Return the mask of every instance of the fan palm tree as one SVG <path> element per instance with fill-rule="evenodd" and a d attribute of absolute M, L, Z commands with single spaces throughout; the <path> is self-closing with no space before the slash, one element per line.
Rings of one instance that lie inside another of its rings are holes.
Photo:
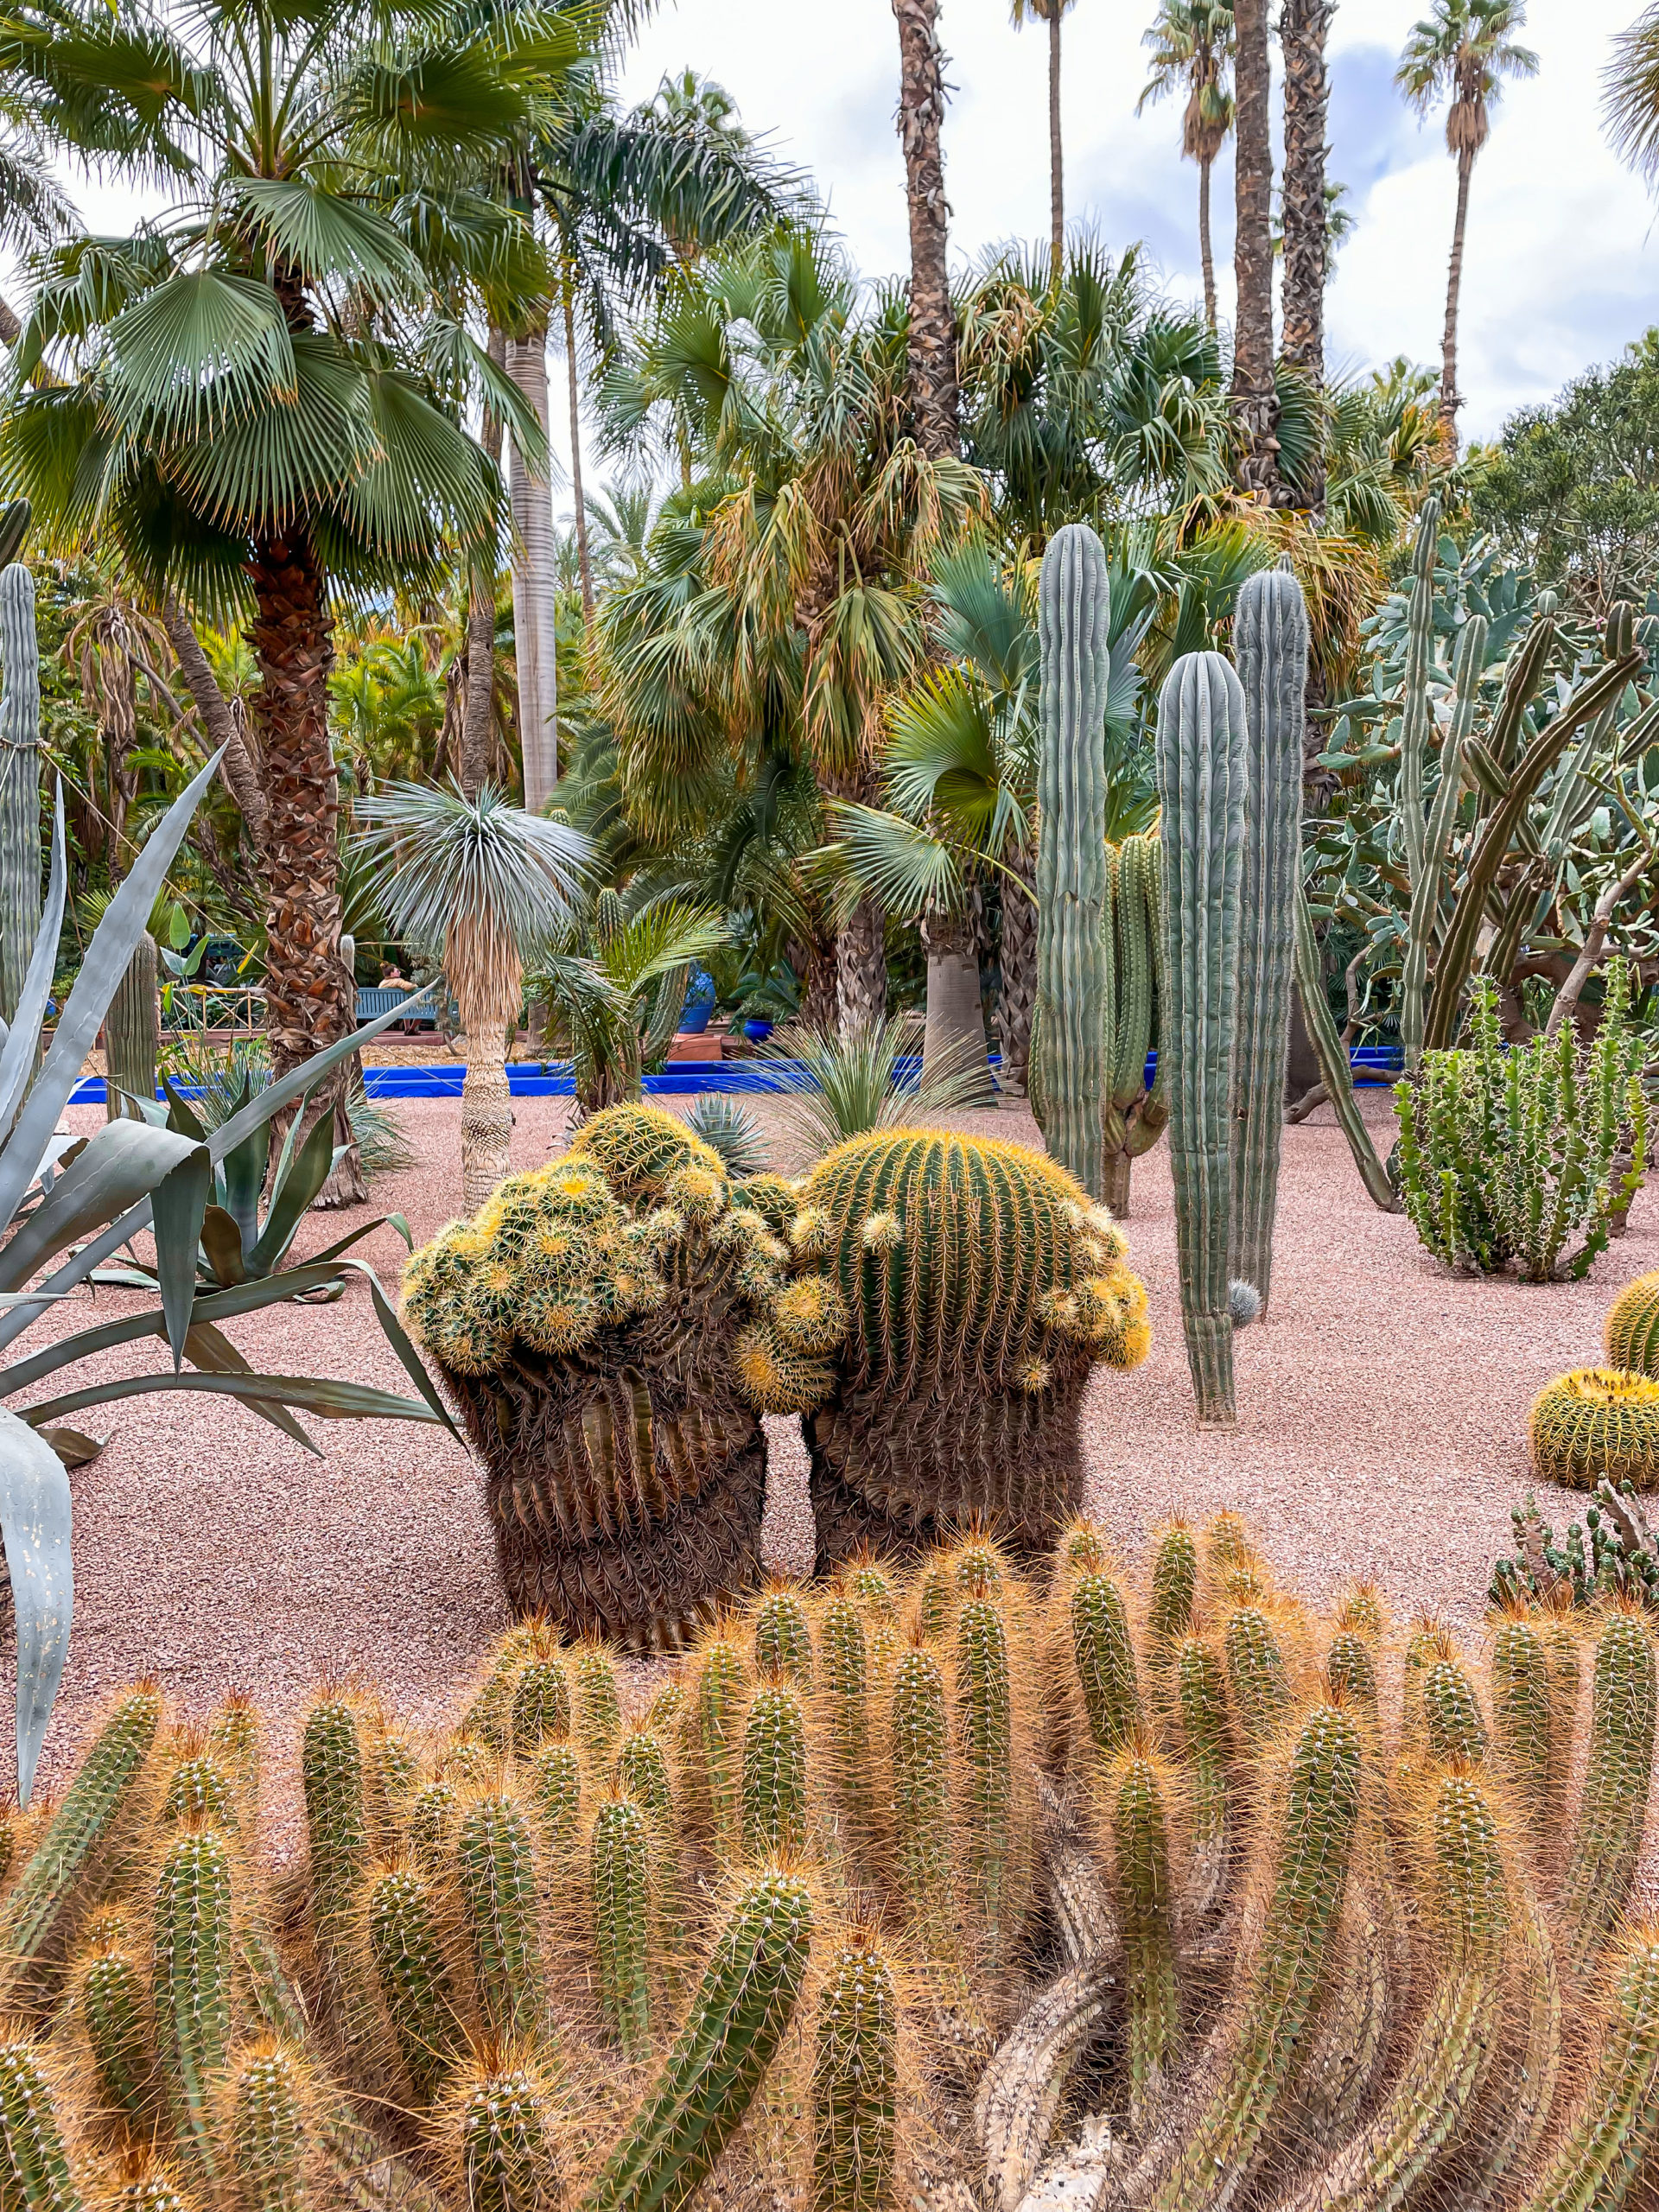
<path fill-rule="evenodd" d="M 910 369 L 910 404 L 916 440 L 925 454 L 935 459 L 959 452 L 957 332 L 948 281 L 948 204 L 944 195 L 941 137 L 945 103 L 944 58 L 938 35 L 938 0 L 892 0 L 900 39 L 900 82 L 897 123 L 905 159 L 911 252 L 907 342 Z"/>
<path fill-rule="evenodd" d="M 1630 28 L 1615 35 L 1612 57 L 1604 73 L 1603 113 L 1607 130 L 1617 151 L 1652 184 L 1659 172 L 1659 4 L 1649 4 Z"/>
<path fill-rule="evenodd" d="M 1490 110 L 1497 103 L 1505 78 L 1530 78 L 1538 71 L 1538 56 L 1515 40 L 1525 20 L 1524 0 L 1433 0 L 1431 14 L 1412 28 L 1395 82 L 1420 114 L 1426 114 L 1443 95 L 1451 94 L 1446 121 L 1446 143 L 1458 167 L 1458 193 L 1448 275 L 1440 396 L 1442 432 L 1454 454 L 1456 447 L 1456 412 L 1460 404 L 1457 372 L 1458 316 L 1470 185 L 1475 159 L 1490 136 Z"/>
<path fill-rule="evenodd" d="M 269 911 L 267 1004 L 273 1067 L 279 1077 L 354 1024 L 353 993 L 340 957 L 337 783 L 327 727 L 331 588 L 441 587 L 458 543 L 491 563 L 503 504 L 498 473 L 461 425 L 462 410 L 480 391 L 524 442 L 540 437 L 515 388 L 467 332 L 469 301 L 513 302 L 545 281 L 523 224 L 467 188 L 465 180 L 587 63 L 594 29 L 581 14 L 448 19 L 429 7 L 353 0 L 211 0 L 174 19 L 128 0 L 47 0 L 8 19 L 5 93 L 12 107 L 30 101 L 69 149 L 135 181 L 163 171 L 189 183 L 172 213 L 124 238 L 74 238 L 49 257 L 12 360 L 13 398 L 0 432 L 0 476 L 32 498 L 38 525 L 58 548 L 107 542 L 145 594 L 245 623 L 261 678 L 249 705 L 269 802 L 262 843 Z M 354 1155 L 347 1151 L 326 1198 L 361 1197 Z M 350 1145 L 339 1074 L 327 1097 L 341 1145 Z M 54 375 L 25 385 L 44 361 Z"/>
<path fill-rule="evenodd" d="M 39 137 L 32 131 L 15 128 L 0 134 L 0 238 L 10 250 L 40 251 L 57 242 L 79 227 L 75 209 L 54 177 L 48 153 Z M 22 328 L 15 311 L 6 300 L 0 296 L 0 342 L 9 349 L 16 345 Z"/>
<path fill-rule="evenodd" d="M 1211 228 L 1211 173 L 1234 121 L 1234 102 L 1230 81 L 1234 52 L 1234 23 L 1231 0 L 1164 0 L 1155 20 L 1142 39 L 1152 54 L 1147 83 L 1137 103 L 1136 111 L 1183 89 L 1187 96 L 1183 114 L 1183 156 L 1198 162 L 1199 172 L 1198 230 L 1206 322 L 1212 333 L 1217 327 L 1217 302 Z"/>
<path fill-rule="evenodd" d="M 1047 24 L 1048 69 L 1048 113 L 1051 163 L 1051 266 L 1055 283 L 1058 283 L 1065 262 L 1065 218 L 1061 94 L 1061 17 L 1074 0 L 1011 0 L 1011 20 L 1017 29 L 1033 18 Z"/>
<path fill-rule="evenodd" d="M 1237 472 L 1241 488 L 1249 495 L 1270 500 L 1278 489 L 1271 236 L 1272 158 L 1269 117 L 1270 64 L 1267 0 L 1235 0 L 1236 297 L 1231 399 L 1237 428 Z"/>
<path fill-rule="evenodd" d="M 445 788 L 398 784 L 358 803 L 357 814 L 368 826 L 355 848 L 376 868 L 385 918 L 397 938 L 412 946 L 441 948 L 444 973 L 456 999 L 468 1045 L 461 1121 L 461 1169 L 464 1208 L 474 1212 L 507 1173 L 512 1117 L 505 1064 L 506 1039 L 523 1005 L 524 966 L 569 925 L 592 850 L 582 832 L 513 807 L 493 783 L 470 799 L 454 781 Z"/>

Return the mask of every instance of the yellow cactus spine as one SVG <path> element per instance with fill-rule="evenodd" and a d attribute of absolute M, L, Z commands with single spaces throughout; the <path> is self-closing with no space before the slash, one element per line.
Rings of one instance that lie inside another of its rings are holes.
<path fill-rule="evenodd" d="M 1128 1741 L 1140 1723 L 1141 1709 L 1135 1655 L 1123 1599 L 1115 1583 L 1105 1573 L 1096 1573 L 1080 1578 L 1071 1597 L 1071 1648 L 1088 1722 L 1096 1746 L 1109 1756 Z"/>
<path fill-rule="evenodd" d="M 1144 2137 L 1177 2050 L 1180 2032 L 1180 2008 L 1164 1787 L 1154 1760 L 1144 1748 L 1125 1751 L 1112 1774 L 1112 1834 L 1120 1920 L 1124 1955 L 1125 1995 L 1129 2035 L 1129 2088 L 1131 2126 Z"/>
<path fill-rule="evenodd" d="M 1610 1368 L 1650 1376 L 1659 1376 L 1659 1271 L 1642 1275 L 1622 1288 L 1609 1311 L 1605 1325 L 1605 1346 Z"/>
<path fill-rule="evenodd" d="M 857 1930 L 835 1951 L 818 2009 L 813 2075 L 813 2212 L 893 2212 L 897 2159 L 899 2000 L 893 1969 L 874 1935 Z"/>
<path fill-rule="evenodd" d="M 613 2040 L 630 2059 L 641 2059 L 650 2053 L 652 2016 L 650 1972 L 652 1914 L 648 1822 L 640 1806 L 620 1796 L 602 1802 L 595 1811 L 589 1846 L 593 1921 L 601 2009 Z"/>
<path fill-rule="evenodd" d="M 1659 1484 L 1659 1378 L 1610 1369 L 1576 1369 L 1547 1386 L 1534 1401 L 1528 1426 L 1533 1465 L 1541 1479 L 1591 1491 L 1604 1476 L 1616 1485 L 1646 1491 Z"/>

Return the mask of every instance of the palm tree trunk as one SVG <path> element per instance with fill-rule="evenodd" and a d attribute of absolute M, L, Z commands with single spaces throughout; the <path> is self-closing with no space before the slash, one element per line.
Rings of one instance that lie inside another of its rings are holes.
<path fill-rule="evenodd" d="M 1212 159 L 1207 156 L 1201 157 L 1199 166 L 1198 230 L 1204 289 L 1206 326 L 1213 334 L 1217 325 L 1217 302 L 1211 225 L 1211 183 Z"/>
<path fill-rule="evenodd" d="M 533 472 L 515 440 L 510 447 L 511 494 L 516 529 L 524 549 L 512 569 L 515 647 L 525 808 L 538 812 L 557 779 L 556 563 L 548 474 Z M 535 412 L 545 437 L 549 429 L 550 399 L 546 361 L 547 327 L 544 322 L 525 340 L 508 343 L 507 370 Z"/>
<path fill-rule="evenodd" d="M 8 302 L 0 296 L 0 343 L 9 349 L 15 346 L 21 333 L 21 325 L 18 318 Z"/>
<path fill-rule="evenodd" d="M 494 757 L 493 707 L 496 613 L 494 543 L 470 560 L 466 697 L 460 766 L 460 782 L 468 798 L 474 798 L 490 778 Z M 493 410 L 485 406 L 480 442 L 492 461 L 499 463 L 504 427 Z M 489 337 L 490 357 L 503 367 L 505 363 L 505 340 L 503 332 L 493 327 Z"/>
<path fill-rule="evenodd" d="M 514 1121 L 505 1065 L 508 1025 L 516 1021 L 522 994 L 522 969 L 511 939 L 462 914 L 452 924 L 445 944 L 445 970 L 455 992 L 467 1041 L 467 1070 L 463 1084 L 461 1139 L 464 1211 L 474 1214 L 510 1171 L 509 1147 Z"/>
<path fill-rule="evenodd" d="M 297 523 L 291 530 L 256 542 L 248 574 L 257 610 L 247 636 L 261 675 L 251 715 L 264 767 L 266 815 L 264 855 L 267 890 L 266 1029 L 274 1074 L 280 1077 L 354 1028 L 354 991 L 340 957 L 341 908 L 339 878 L 338 784 L 327 726 L 327 678 L 334 656 L 323 569 L 308 525 Z M 318 1089 L 316 1115 L 333 1113 L 336 1143 L 346 1148 L 316 1201 L 320 1205 L 359 1204 L 368 1195 L 345 1108 L 346 1070 L 338 1067 Z M 273 1118 L 273 1135 L 279 1139 L 292 1114 L 292 1109 Z"/>
<path fill-rule="evenodd" d="M 1328 86 L 1324 54 L 1332 10 L 1329 0 L 1284 0 L 1280 27 L 1284 69 L 1283 271 L 1281 297 L 1281 353 L 1286 360 L 1303 369 L 1316 385 L 1324 384 L 1323 320 L 1327 254 L 1325 194 Z M 1311 479 L 1297 488 L 1313 515 L 1323 516 L 1325 475 L 1322 449 L 1314 454 Z"/>
<path fill-rule="evenodd" d="M 1064 273 L 1065 240 L 1064 175 L 1061 102 L 1061 29 L 1063 0 L 1050 0 L 1048 20 L 1048 89 L 1051 152 L 1051 245 L 1052 276 L 1057 287 Z"/>
<path fill-rule="evenodd" d="M 995 1102 L 988 1066 L 986 1034 L 972 918 L 933 909 L 923 916 L 922 935 L 926 955 L 926 995 L 923 1051 L 925 1065 L 960 1062 L 984 1070 L 982 1093 L 971 1103 L 989 1105 Z"/>
<path fill-rule="evenodd" d="M 938 0 L 892 0 L 899 35 L 901 71 L 898 123 L 906 164 L 911 249 L 908 346 L 912 410 L 917 442 L 932 458 L 959 452 L 958 396 L 956 330 L 947 279 L 948 210 L 943 181 L 941 130 L 944 110 L 944 59 L 937 32 Z"/>
<path fill-rule="evenodd" d="M 1238 470 L 1241 486 L 1247 493 L 1269 499 L 1278 485 L 1274 365 L 1270 214 L 1272 163 L 1268 110 L 1270 79 L 1266 0 L 1236 0 L 1236 310 L 1232 402 L 1239 434 Z"/>
<path fill-rule="evenodd" d="M 998 1012 L 1003 1090 L 1023 1095 L 1027 1090 L 1032 1020 L 1036 998 L 1037 909 L 1034 901 L 1034 863 L 1030 850 L 1025 848 L 1010 855 L 1002 886 L 1001 960 L 1001 990 Z"/>
<path fill-rule="evenodd" d="M 1474 156 L 1473 149 L 1464 148 L 1458 155 L 1459 177 L 1454 231 L 1450 258 L 1443 344 L 1443 365 L 1440 404 L 1442 438 L 1453 459 L 1458 447 L 1456 416 L 1461 403 L 1458 388 L 1457 361 L 1458 316 L 1470 186 Z"/>
<path fill-rule="evenodd" d="M 885 1019 L 887 1009 L 887 977 L 883 911 L 878 901 L 866 896 L 838 933 L 836 942 L 836 1007 L 838 1028 L 843 1037 L 874 1026 Z"/>
<path fill-rule="evenodd" d="M 568 263 L 563 272 L 561 289 L 567 366 L 572 487 L 578 563 L 585 626 L 591 627 L 594 613 L 594 599 L 585 507 L 581 453 L 579 369 L 575 336 L 572 278 Z"/>

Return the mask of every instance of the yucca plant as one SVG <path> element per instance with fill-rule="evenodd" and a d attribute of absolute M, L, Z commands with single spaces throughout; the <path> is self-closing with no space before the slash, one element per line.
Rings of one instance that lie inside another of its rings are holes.
<path fill-rule="evenodd" d="M 57 800 L 48 895 L 16 1015 L 0 1052 L 0 1348 L 10 1344 L 144 1230 L 154 1232 L 156 1306 L 65 1337 L 0 1369 L 0 1400 L 13 1401 L 94 1353 L 156 1335 L 169 1344 L 173 1371 L 89 1383 L 0 1412 L 0 1522 L 15 1602 L 18 1645 L 17 1745 L 19 1797 L 25 1805 L 67 1654 L 72 1615 L 71 1502 L 66 1471 L 102 1447 L 69 1424 L 92 1406 L 163 1389 L 200 1389 L 237 1397 L 289 1436 L 314 1449 L 292 1412 L 448 1421 L 434 1387 L 372 1274 L 361 1262 L 382 1325 L 421 1394 L 418 1402 L 356 1382 L 257 1374 L 219 1324 L 338 1281 L 340 1256 L 298 1268 L 252 1275 L 221 1290 L 201 1281 L 198 1266 L 216 1176 L 239 1179 L 277 1110 L 315 1090 L 347 1055 L 388 1026 L 391 1015 L 336 1044 L 260 1092 L 210 1135 L 117 1118 L 83 1140 L 55 1135 L 62 1112 L 196 807 L 219 766 L 215 754 L 158 822 L 93 933 L 39 1075 L 32 1083 L 64 912 L 67 865 L 61 793 Z"/>
<path fill-rule="evenodd" d="M 915 1018 L 902 1014 L 841 1033 L 802 1024 L 776 1033 L 758 1056 L 759 1071 L 780 1099 L 779 1117 L 786 1129 L 813 1153 L 827 1152 L 847 1139 L 874 1130 L 923 1122 L 984 1103 L 985 1074 L 982 1039 L 965 1039 L 922 1058 L 920 1030 Z"/>
<path fill-rule="evenodd" d="M 568 923 L 592 849 L 584 833 L 516 808 L 496 786 L 486 785 L 471 799 L 454 782 L 438 789 L 399 783 L 357 804 L 358 816 L 369 825 L 357 849 L 378 861 L 384 912 L 398 938 L 442 948 L 444 971 L 458 1001 L 468 1043 L 461 1125 L 463 1204 L 474 1212 L 506 1173 L 512 1119 L 505 1069 L 506 1039 L 523 1004 L 525 965 Z"/>

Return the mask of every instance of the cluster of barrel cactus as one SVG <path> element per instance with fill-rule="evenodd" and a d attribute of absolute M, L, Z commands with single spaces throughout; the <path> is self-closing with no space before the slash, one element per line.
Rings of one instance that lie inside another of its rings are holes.
<path fill-rule="evenodd" d="M 1541 1478 L 1592 1492 L 1605 1478 L 1618 1491 L 1649 1491 L 1659 1484 L 1659 1274 L 1646 1274 L 1627 1284 L 1612 1303 L 1603 1332 L 1609 1365 L 1573 1370 L 1547 1385 L 1534 1401 L 1529 1418 L 1529 1440 L 1534 1468 Z"/>
<path fill-rule="evenodd" d="M 1642 1845 L 1658 1696 L 1649 1624 L 1626 1605 L 1503 1613 L 1478 1663 L 1433 1621 L 1392 1630 L 1375 1590 L 1355 1586 L 1325 1618 L 1279 1591 L 1241 1522 L 1159 1530 L 1144 1577 L 1126 1577 L 1092 1525 L 1068 1528 L 1045 1588 L 972 1529 L 902 1571 L 866 1556 L 817 1588 L 778 1584 L 716 1622 L 673 1669 L 626 1680 L 611 1649 L 527 1624 L 503 1640 L 451 1728 L 423 1735 L 357 1687 L 325 1689 L 302 1719 L 303 1865 L 273 1886 L 261 1831 L 256 1716 L 234 1702 L 195 1730 L 172 1722 L 149 1686 L 118 1699 L 55 1814 L 13 1817 L 0 1918 L 8 2024 L 0 2037 L 0 2198 L 20 2212 L 180 2212 L 213 2200 L 267 2212 L 325 2202 L 433 2212 L 676 2212 L 713 2176 L 722 2203 L 826 2212 L 946 2212 L 967 2205 L 1205 2212 L 1245 2201 L 1283 2212 L 1437 2203 L 1540 2212 L 1644 2203 L 1659 2181 L 1659 1931 L 1624 1916 Z"/>
<path fill-rule="evenodd" d="M 442 1371 L 486 1468 L 502 1570 L 514 1606 L 650 1649 L 674 1648 L 728 1596 L 756 1583 L 766 1457 L 762 1413 L 804 1417 L 821 1561 L 827 1564 L 868 1541 L 917 1547 L 941 1524 L 971 1512 L 993 1516 L 1016 1548 L 1040 1548 L 1078 1505 L 1082 1478 L 1077 1410 L 1091 1364 L 1135 1365 L 1149 1343 L 1145 1289 L 1128 1268 L 1122 1233 L 1054 1163 L 1022 1147 L 931 1132 L 880 1131 L 840 1146 L 796 1184 L 766 1173 L 734 1181 L 715 1154 L 662 1109 L 632 1104 L 595 1115 L 549 1168 L 507 1179 L 473 1220 L 454 1224 L 411 1259 L 404 1281 L 404 1316 Z"/>

